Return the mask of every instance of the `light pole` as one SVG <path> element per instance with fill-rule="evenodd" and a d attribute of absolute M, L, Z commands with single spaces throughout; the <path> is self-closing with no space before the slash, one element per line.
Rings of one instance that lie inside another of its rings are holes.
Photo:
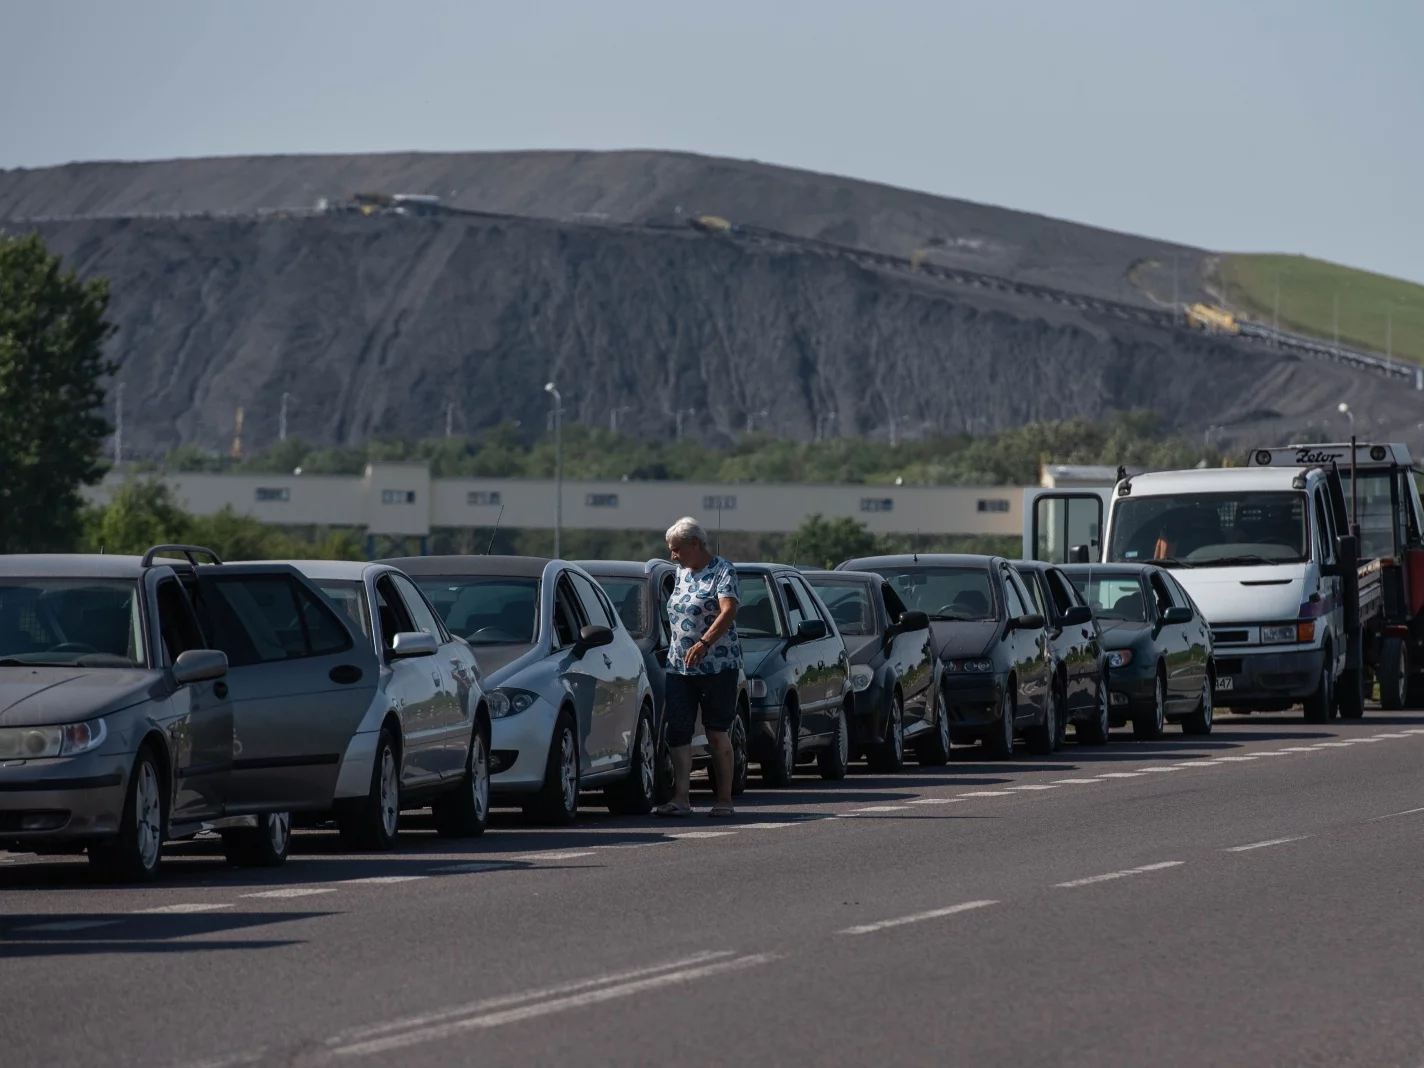
<path fill-rule="evenodd" d="M 683 438 L 683 430 L 684 424 L 683 419 L 684 415 L 696 414 L 697 409 L 693 408 L 677 410 L 675 418 L 676 422 L 676 440 L 680 442 Z"/>
<path fill-rule="evenodd" d="M 281 399 L 281 403 L 279 413 L 279 441 L 283 442 L 287 439 L 288 421 L 288 412 L 289 402 L 292 398 L 291 394 L 287 392 L 283 392 Z"/>
<path fill-rule="evenodd" d="M 126 384 L 121 382 L 117 385 L 116 394 L 116 410 L 114 443 L 115 467 L 119 466 L 122 462 L 123 432 L 123 400 Z"/>
<path fill-rule="evenodd" d="M 453 436 L 453 418 L 455 406 L 453 402 L 447 403 L 446 412 L 444 435 L 447 440 Z"/>
<path fill-rule="evenodd" d="M 1209 448 L 1211 444 L 1211 440 L 1213 432 L 1224 428 L 1219 425 L 1209 425 L 1205 431 L 1205 439 L 1204 443 L 1207 448 Z"/>
<path fill-rule="evenodd" d="M 610 431 L 614 433 L 618 432 L 618 421 L 621 415 L 632 410 L 632 406 L 622 406 L 610 410 Z"/>
<path fill-rule="evenodd" d="M 1338 406 L 1338 411 L 1346 416 L 1349 420 L 1352 435 L 1353 435 L 1355 426 L 1355 416 L 1347 403 L 1342 401 Z"/>
<path fill-rule="evenodd" d="M 756 412 L 748 411 L 746 417 L 746 431 L 749 435 L 754 432 L 756 419 L 769 416 L 769 410 L 763 409 Z"/>
<path fill-rule="evenodd" d="M 555 444 L 555 505 L 554 558 L 561 558 L 562 496 L 562 462 L 561 433 L 562 397 L 553 381 L 545 384 L 545 391 L 551 394 L 554 400 L 553 421 Z"/>

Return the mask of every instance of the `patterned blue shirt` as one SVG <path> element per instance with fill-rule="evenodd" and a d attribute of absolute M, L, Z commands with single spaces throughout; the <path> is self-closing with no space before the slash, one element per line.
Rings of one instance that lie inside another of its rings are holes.
<path fill-rule="evenodd" d="M 686 653 L 704 634 L 721 612 L 719 598 L 729 597 L 740 602 L 738 575 L 730 562 L 716 555 L 700 572 L 680 567 L 667 607 L 671 636 L 667 671 L 678 674 L 711 674 L 742 667 L 742 654 L 735 622 L 695 666 L 688 668 L 683 661 Z"/>

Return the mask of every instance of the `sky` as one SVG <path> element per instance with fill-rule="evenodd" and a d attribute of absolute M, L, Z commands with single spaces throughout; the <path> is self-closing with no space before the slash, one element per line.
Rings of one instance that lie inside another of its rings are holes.
<path fill-rule="evenodd" d="M 74 161 L 284 153 L 653 148 L 753 159 L 857 177 L 1220 250 L 1301 253 L 1424 282 L 1424 69 L 1413 50 L 1424 38 L 1422 0 L 951 0 L 651 2 L 647 0 L 386 0 L 0 0 L 0 168 L 38 167 Z"/>

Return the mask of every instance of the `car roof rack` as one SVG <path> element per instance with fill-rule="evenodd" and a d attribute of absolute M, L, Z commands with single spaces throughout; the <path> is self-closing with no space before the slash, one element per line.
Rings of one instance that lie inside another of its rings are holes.
<path fill-rule="evenodd" d="M 162 553 L 183 554 L 191 566 L 198 567 L 198 562 L 194 557 L 195 553 L 209 557 L 212 564 L 221 565 L 223 562 L 216 552 L 208 548 L 194 545 L 174 544 L 162 544 L 151 547 L 142 557 L 141 566 L 145 568 L 153 566 L 155 557 Z"/>

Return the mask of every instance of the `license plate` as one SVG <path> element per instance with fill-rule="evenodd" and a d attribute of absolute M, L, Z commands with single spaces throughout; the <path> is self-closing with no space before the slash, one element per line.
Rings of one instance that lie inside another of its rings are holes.
<path fill-rule="evenodd" d="M 1218 677 L 1215 682 L 1215 689 L 1218 691 L 1229 691 L 1234 689 L 1234 679 L 1231 677 Z"/>

